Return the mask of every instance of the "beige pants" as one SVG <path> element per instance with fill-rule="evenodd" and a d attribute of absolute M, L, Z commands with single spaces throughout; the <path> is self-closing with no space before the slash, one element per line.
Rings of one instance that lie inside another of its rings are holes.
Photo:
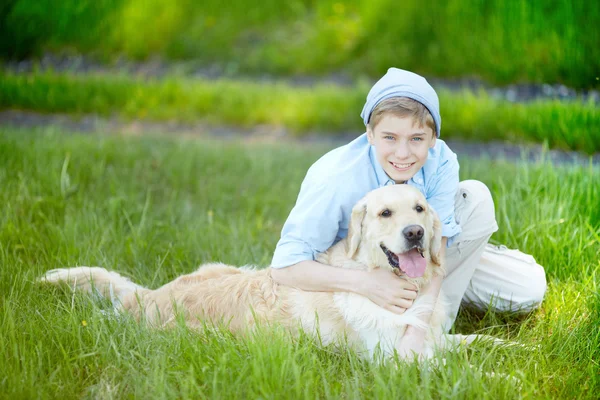
<path fill-rule="evenodd" d="M 454 322 L 462 301 L 484 309 L 491 308 L 501 311 L 509 311 L 530 310 L 538 306 L 542 301 L 547 287 L 544 268 L 536 263 L 534 258 L 517 250 L 511 250 L 503 246 L 495 246 L 488 244 L 488 240 L 498 228 L 492 196 L 486 185 L 479 181 L 469 180 L 460 182 L 458 191 L 455 198 L 455 214 L 457 222 L 461 225 L 462 232 L 452 246 L 446 249 L 446 267 L 447 273 L 441 288 L 450 304 L 449 315 L 445 327 L 448 331 Z"/>

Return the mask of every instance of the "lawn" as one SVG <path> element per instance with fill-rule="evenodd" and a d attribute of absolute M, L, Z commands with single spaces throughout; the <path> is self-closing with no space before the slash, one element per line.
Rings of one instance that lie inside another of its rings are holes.
<path fill-rule="evenodd" d="M 447 358 L 447 367 L 425 370 L 414 364 L 394 363 L 382 366 L 359 358 L 354 352 L 323 348 L 306 336 L 293 341 L 282 331 L 265 328 L 252 337 L 238 338 L 220 330 L 191 331 L 182 326 L 166 331 L 154 331 L 126 317 L 119 318 L 102 313 L 105 306 L 57 288 L 41 288 L 33 281 L 48 269 L 81 265 L 99 265 L 123 272 L 145 286 L 156 287 L 204 262 L 217 260 L 236 265 L 268 265 L 284 220 L 293 205 L 305 170 L 329 148 L 321 144 L 228 142 L 189 137 L 97 135 L 62 132 L 55 129 L 19 130 L 0 127 L 0 200 L 3 205 L 0 224 L 0 398 L 266 398 L 596 398 L 600 387 L 600 300 L 598 283 L 600 263 L 600 168 L 592 166 L 555 166 L 543 161 L 535 164 L 473 160 L 461 158 L 461 179 L 478 179 L 488 184 L 496 201 L 496 215 L 501 228 L 491 240 L 533 254 L 546 269 L 549 288 L 542 308 L 521 320 L 490 313 L 479 315 L 463 310 L 456 324 L 460 332 L 481 332 L 537 346 L 535 350 L 520 348 L 491 348 L 482 344 Z M 500 375 L 488 376 L 481 372 L 503 373 L 519 378 L 519 384 Z"/>

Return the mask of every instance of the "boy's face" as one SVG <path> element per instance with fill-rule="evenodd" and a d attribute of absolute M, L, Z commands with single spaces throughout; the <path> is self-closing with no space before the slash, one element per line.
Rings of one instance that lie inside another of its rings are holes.
<path fill-rule="evenodd" d="M 370 144 L 374 146 L 378 161 L 388 176 L 397 183 L 401 183 L 410 179 L 420 170 L 427 160 L 429 149 L 434 147 L 437 138 L 429 127 L 420 127 L 411 117 L 403 118 L 392 115 L 385 115 L 373 129 L 367 127 L 367 135 Z"/>

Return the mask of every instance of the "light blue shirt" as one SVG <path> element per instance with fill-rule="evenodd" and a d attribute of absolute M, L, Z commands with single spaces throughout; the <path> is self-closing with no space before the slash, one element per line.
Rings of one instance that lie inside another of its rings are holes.
<path fill-rule="evenodd" d="M 370 145 L 365 133 L 348 144 L 333 150 L 326 154 L 310 167 L 302 184 L 296 203 L 283 227 L 281 237 L 274 252 L 271 267 L 278 268 L 290 266 L 302 261 L 315 259 L 317 255 L 347 236 L 352 207 L 371 190 L 395 183 L 385 172 L 377 160 L 374 147 Z M 462 230 L 455 220 L 454 201 L 459 181 L 459 165 L 456 156 L 442 140 L 437 139 L 435 146 L 429 150 L 428 158 L 425 164 L 407 183 L 420 190 L 437 213 L 442 223 L 442 235 L 448 238 L 448 248 Z"/>

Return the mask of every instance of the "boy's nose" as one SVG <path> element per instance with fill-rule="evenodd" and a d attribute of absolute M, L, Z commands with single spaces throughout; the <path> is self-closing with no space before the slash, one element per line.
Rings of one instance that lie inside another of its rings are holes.
<path fill-rule="evenodd" d="M 404 159 L 409 157 L 410 155 L 410 151 L 407 145 L 399 145 L 395 152 L 395 156 L 399 159 Z"/>

